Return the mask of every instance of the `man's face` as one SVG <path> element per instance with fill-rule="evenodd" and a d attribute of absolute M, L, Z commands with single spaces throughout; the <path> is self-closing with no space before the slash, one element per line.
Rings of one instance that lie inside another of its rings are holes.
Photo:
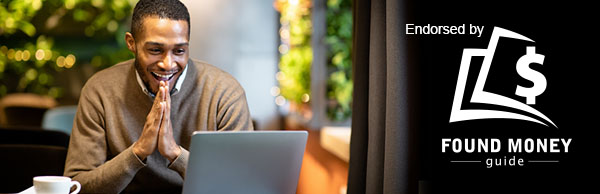
<path fill-rule="evenodd" d="M 160 81 L 167 81 L 169 84 L 169 92 L 173 89 L 178 78 L 179 78 L 187 64 L 189 55 L 189 46 L 188 25 L 187 21 L 181 20 L 162 19 L 156 16 L 151 16 L 143 19 L 143 30 L 137 33 L 135 38 L 129 33 L 125 34 L 128 47 L 135 55 L 135 65 L 138 72 L 144 83 L 152 93 L 157 94 Z"/>

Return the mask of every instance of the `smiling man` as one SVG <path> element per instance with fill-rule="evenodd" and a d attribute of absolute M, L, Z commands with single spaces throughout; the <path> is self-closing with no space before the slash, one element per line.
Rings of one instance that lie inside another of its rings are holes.
<path fill-rule="evenodd" d="M 227 73 L 211 65 L 189 58 L 190 18 L 186 7 L 177 0 L 141 0 L 136 4 L 132 18 L 131 33 L 126 33 L 127 48 L 135 54 L 135 58 L 115 65 L 96 74 L 89 79 L 82 90 L 69 147 L 64 174 L 82 183 L 82 193 L 180 193 L 187 164 L 191 134 L 196 131 L 253 130 L 244 91 L 237 81 Z"/>

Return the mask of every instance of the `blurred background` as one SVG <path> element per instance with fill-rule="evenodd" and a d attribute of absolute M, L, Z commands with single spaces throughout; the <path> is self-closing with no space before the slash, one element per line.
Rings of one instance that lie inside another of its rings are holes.
<path fill-rule="evenodd" d="M 345 193 L 348 166 L 352 95 L 352 6 L 349 0 L 183 0 L 191 15 L 190 57 L 206 61 L 232 74 L 245 89 L 252 117 L 258 130 L 308 130 L 310 134 L 297 193 Z M 97 72 L 125 60 L 133 58 L 133 54 L 126 49 L 124 35 L 130 28 L 131 14 L 137 0 L 2 0 L 0 8 L 0 127 L 52 130 L 70 134 L 74 114 L 81 90 L 87 79 Z"/>

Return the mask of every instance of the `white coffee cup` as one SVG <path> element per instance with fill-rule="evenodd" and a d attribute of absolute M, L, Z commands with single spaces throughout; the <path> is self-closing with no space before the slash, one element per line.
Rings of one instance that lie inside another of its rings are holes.
<path fill-rule="evenodd" d="M 67 177 L 59 176 L 37 176 L 33 178 L 34 187 L 36 194 L 68 194 L 73 186 L 77 186 L 76 187 L 75 191 L 70 194 L 76 194 L 80 191 L 81 187 L 80 183 L 77 181 L 71 181 L 71 178 Z"/>

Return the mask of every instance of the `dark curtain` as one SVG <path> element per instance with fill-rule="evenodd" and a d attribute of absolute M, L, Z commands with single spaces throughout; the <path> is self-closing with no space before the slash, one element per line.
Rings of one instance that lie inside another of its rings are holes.
<path fill-rule="evenodd" d="M 415 94 L 415 67 L 409 54 L 409 45 L 402 30 L 407 16 L 407 5 L 404 1 L 396 0 L 354 0 L 353 5 L 354 26 L 353 53 L 353 70 L 354 88 L 351 144 L 349 170 L 348 193 L 416 193 L 418 185 L 416 177 L 417 165 L 415 154 L 416 145 L 415 136 L 416 120 L 414 112 Z"/>

